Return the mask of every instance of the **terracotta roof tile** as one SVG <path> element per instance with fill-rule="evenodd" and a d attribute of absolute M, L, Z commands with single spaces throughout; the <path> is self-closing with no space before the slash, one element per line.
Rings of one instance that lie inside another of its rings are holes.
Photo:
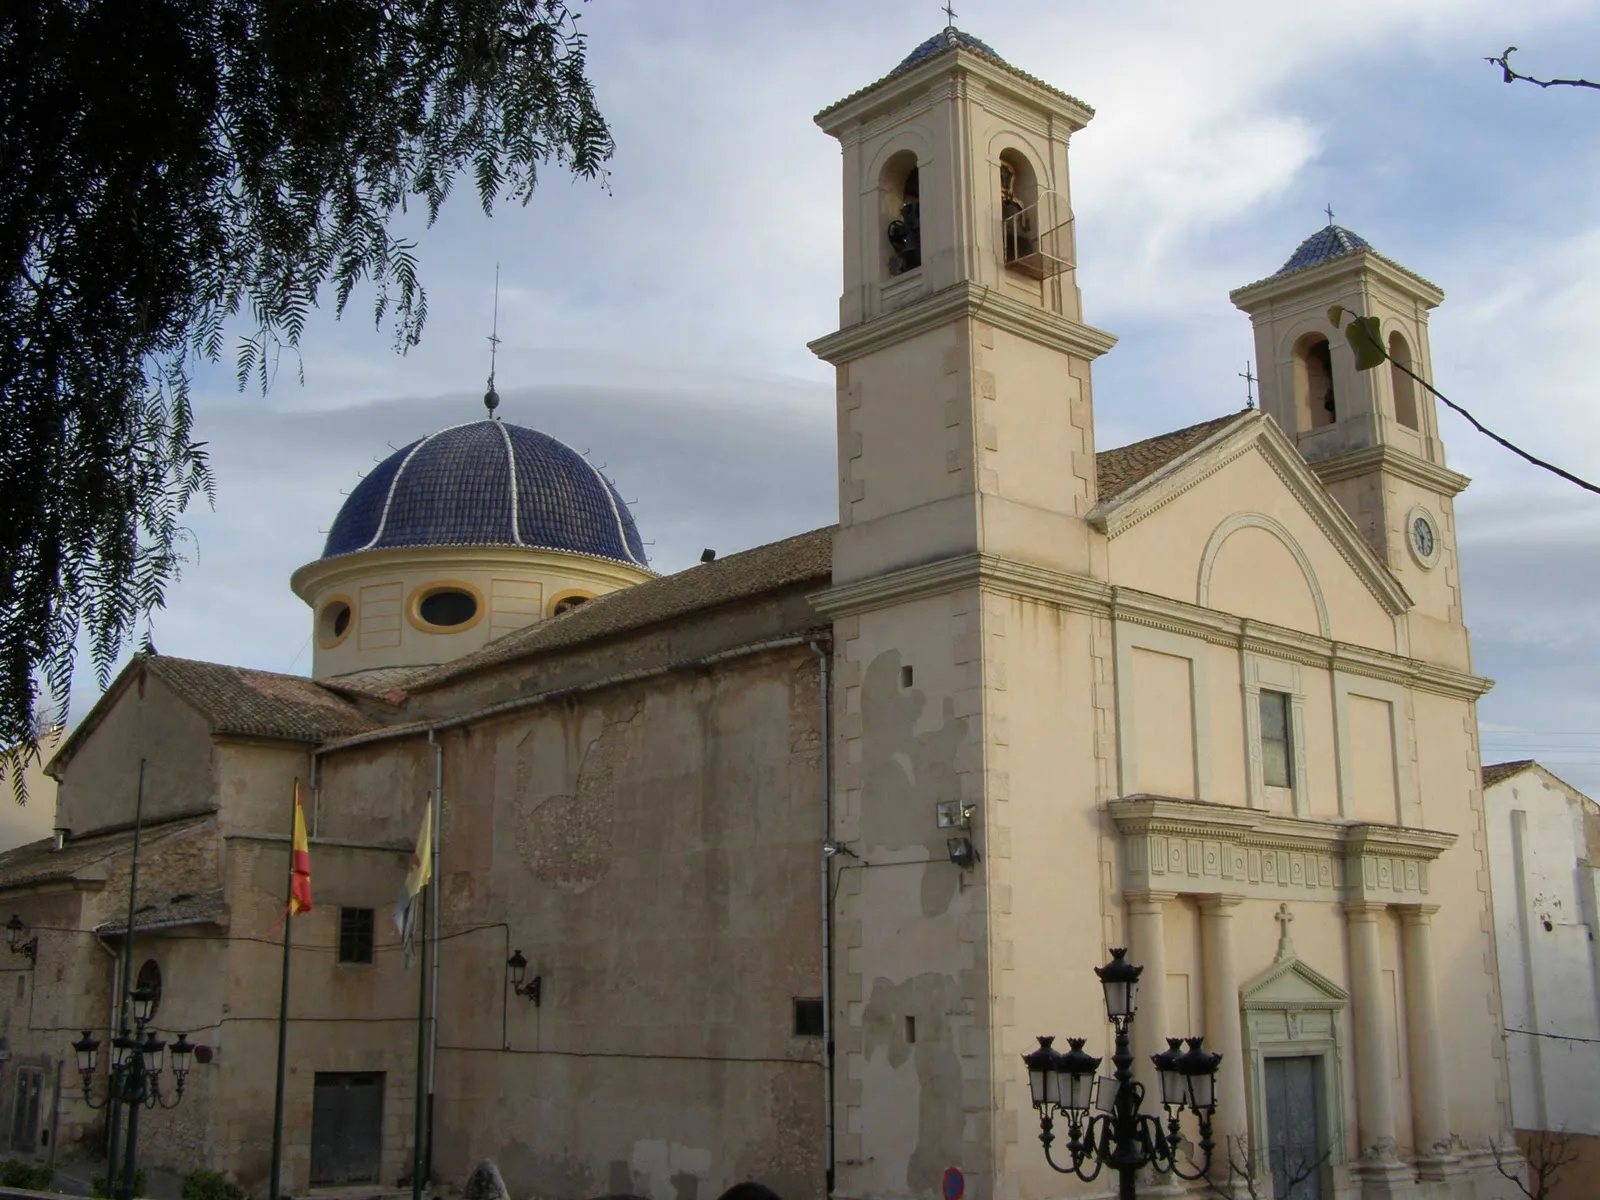
<path fill-rule="evenodd" d="M 183 893 L 157 898 L 137 908 L 134 915 L 135 931 L 205 923 L 226 924 L 228 913 L 223 891 L 219 889 L 201 894 Z M 128 922 L 125 913 L 95 927 L 94 933 L 102 935 L 125 932 Z"/>
<path fill-rule="evenodd" d="M 380 724 L 352 704 L 309 678 L 152 654 L 143 660 L 150 671 L 204 715 L 214 732 L 310 742 L 362 732 Z"/>
<path fill-rule="evenodd" d="M 601 596 L 564 613 L 502 637 L 477 652 L 436 669 L 412 681 L 412 690 L 427 690 L 467 674 L 530 655 L 560 649 L 672 619 L 699 610 L 744 599 L 789 585 L 831 577 L 833 528 L 829 526 L 735 554 Z"/>
<path fill-rule="evenodd" d="M 1486 765 L 1482 766 L 1482 781 L 1484 787 L 1492 786 L 1537 764 L 1531 759 L 1526 759 Z"/>
<path fill-rule="evenodd" d="M 1095 457 L 1099 497 L 1102 501 L 1114 497 L 1156 472 L 1224 427 L 1247 416 L 1248 410 L 1234 413 L 1127 445 L 1097 453 Z"/>
<path fill-rule="evenodd" d="M 107 860 L 131 851 L 134 832 L 129 828 L 106 834 L 99 834 L 68 840 L 60 851 L 56 850 L 54 838 L 46 838 L 0 854 L 0 888 L 19 887 L 80 877 L 103 878 L 103 874 L 93 870 Z M 210 820 L 210 816 L 200 816 L 144 828 L 143 836 L 147 844 L 192 831 Z"/>

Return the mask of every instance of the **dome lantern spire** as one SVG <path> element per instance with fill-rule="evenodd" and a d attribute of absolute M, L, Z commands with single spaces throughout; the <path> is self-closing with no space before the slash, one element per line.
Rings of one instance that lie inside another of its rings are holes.
<path fill-rule="evenodd" d="M 486 391 L 483 400 L 485 406 L 491 419 L 495 419 L 495 412 L 499 405 L 500 398 L 495 388 L 495 370 L 497 351 L 500 340 L 497 335 L 498 317 L 498 293 L 499 265 L 497 262 L 495 274 L 494 299 L 492 330 L 488 338 L 491 348 L 491 359 Z"/>

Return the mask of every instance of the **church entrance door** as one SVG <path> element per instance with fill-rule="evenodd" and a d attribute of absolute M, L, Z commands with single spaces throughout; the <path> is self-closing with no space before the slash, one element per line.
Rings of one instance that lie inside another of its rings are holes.
<path fill-rule="evenodd" d="M 378 1072 L 341 1073 L 319 1072 L 315 1076 L 310 1183 L 314 1186 L 377 1181 L 379 1176 L 382 1128 L 382 1106 L 385 1074 Z"/>
<path fill-rule="evenodd" d="M 1263 1064 L 1268 1135 L 1268 1151 L 1275 1200 L 1322 1200 L 1322 1153 L 1319 1144 L 1320 1119 L 1316 1073 L 1319 1060 L 1310 1056 L 1266 1058 Z"/>

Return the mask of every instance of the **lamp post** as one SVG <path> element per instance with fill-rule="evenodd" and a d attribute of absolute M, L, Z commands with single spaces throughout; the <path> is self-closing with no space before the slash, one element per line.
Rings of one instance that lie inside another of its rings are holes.
<path fill-rule="evenodd" d="M 160 1089 L 160 1077 L 169 1045 L 147 1027 L 155 1009 L 155 993 L 140 987 L 130 995 L 136 1028 L 130 1033 L 125 1025 L 112 1041 L 113 1055 L 107 1095 L 97 1103 L 91 1093 L 100 1042 L 88 1029 L 72 1046 L 82 1081 L 84 1101 L 95 1110 L 121 1103 L 128 1106 L 124 1164 L 119 1172 L 112 1163 L 108 1185 L 113 1200 L 133 1200 L 139 1112 L 144 1108 L 172 1109 L 181 1103 L 195 1048 L 182 1032 L 170 1048 L 171 1067 L 176 1086 L 169 1102 Z"/>
<path fill-rule="evenodd" d="M 1053 1048 L 1054 1037 L 1039 1037 L 1039 1048 L 1022 1057 L 1028 1071 L 1032 1103 L 1040 1114 L 1041 1140 L 1047 1162 L 1055 1171 L 1092 1182 L 1106 1166 L 1119 1174 L 1119 1200 L 1134 1200 L 1137 1173 L 1147 1166 L 1192 1181 L 1208 1173 L 1212 1154 L 1211 1119 L 1216 1103 L 1215 1077 L 1222 1055 L 1203 1049 L 1203 1037 L 1168 1038 L 1168 1049 L 1152 1056 L 1158 1075 L 1166 1122 L 1143 1112 L 1144 1086 L 1133 1079 L 1129 1029 L 1135 1016 L 1137 988 L 1143 967 L 1126 962 L 1124 948 L 1113 948 L 1111 962 L 1095 969 L 1103 987 L 1107 1016 L 1115 1027 L 1114 1074 L 1108 1081 L 1095 1079 L 1101 1060 L 1082 1051 L 1086 1039 L 1070 1038 L 1067 1054 Z M 1195 1113 L 1199 1124 L 1199 1159 L 1188 1172 L 1182 1167 L 1179 1152 L 1185 1141 L 1178 1122 L 1185 1107 Z M 1059 1164 L 1052 1155 L 1055 1115 L 1067 1119 L 1070 1165 Z M 1109 1102 L 1101 1096 L 1101 1112 L 1091 1115 L 1097 1083 L 1115 1085 Z"/>
<path fill-rule="evenodd" d="M 512 987 L 516 994 L 532 1000 L 535 1007 L 539 1007 L 541 1003 L 542 985 L 542 976 L 536 976 L 524 984 L 528 961 L 519 949 L 507 961 Z"/>
<path fill-rule="evenodd" d="M 38 939 L 37 935 L 24 940 L 23 935 L 28 929 L 18 914 L 14 914 L 4 927 L 7 945 L 12 953 L 24 954 L 33 964 L 37 962 Z"/>

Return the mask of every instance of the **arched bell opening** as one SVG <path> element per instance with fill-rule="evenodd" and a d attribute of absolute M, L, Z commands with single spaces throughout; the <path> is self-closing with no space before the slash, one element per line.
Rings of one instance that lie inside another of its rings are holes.
<path fill-rule="evenodd" d="M 1005 267 L 1036 279 L 1047 279 L 1072 267 L 1072 220 L 1065 196 L 1041 187 L 1037 173 L 1027 155 L 1008 147 L 999 154 L 999 203 L 1002 260 Z"/>
<path fill-rule="evenodd" d="M 1415 382 L 1407 372 L 1415 370 L 1410 349 L 1403 335 L 1397 331 L 1390 334 L 1388 346 L 1391 382 L 1396 420 L 1401 425 L 1412 430 L 1420 430 L 1420 423 Z"/>
<path fill-rule="evenodd" d="M 917 159 L 914 151 L 902 150 L 893 155 L 885 164 L 880 181 L 881 223 L 883 230 L 883 259 L 886 275 L 895 276 L 917 269 L 921 264 L 920 209 L 920 183 Z"/>
<path fill-rule="evenodd" d="M 1300 433 L 1336 423 L 1337 415 L 1330 347 L 1327 338 L 1316 332 L 1304 336 L 1294 345 L 1294 363 L 1296 411 Z"/>

